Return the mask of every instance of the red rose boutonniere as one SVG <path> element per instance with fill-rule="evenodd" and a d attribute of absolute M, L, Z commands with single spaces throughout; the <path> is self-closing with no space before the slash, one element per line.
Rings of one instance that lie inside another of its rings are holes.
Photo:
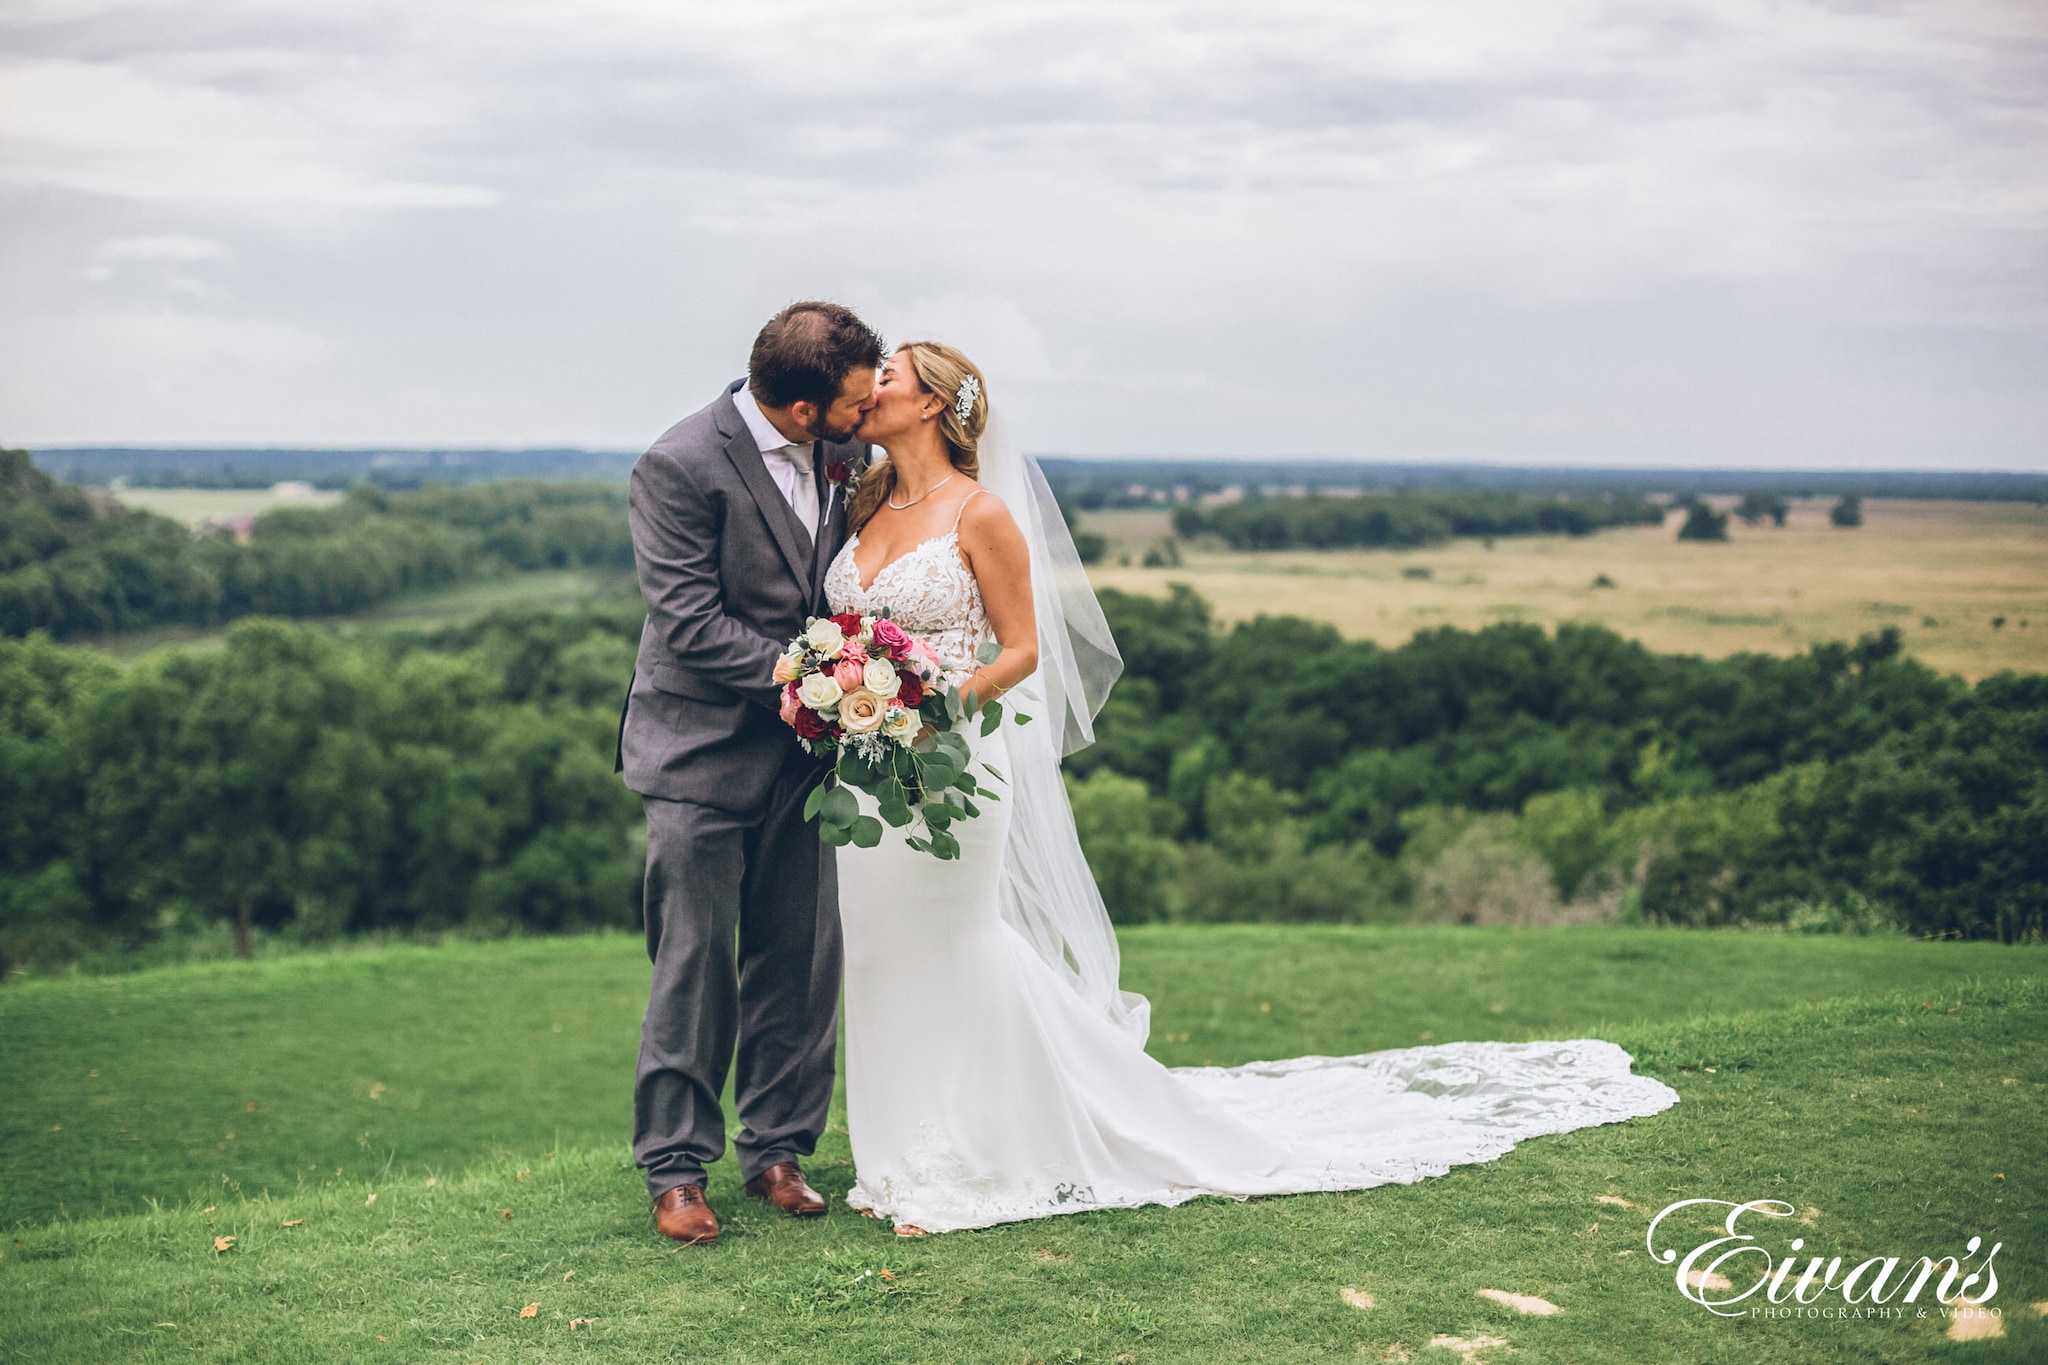
<path fill-rule="evenodd" d="M 849 461 L 828 461 L 825 467 L 825 476 L 829 484 L 841 490 L 843 497 L 849 501 L 857 492 L 866 463 L 857 466 Z"/>

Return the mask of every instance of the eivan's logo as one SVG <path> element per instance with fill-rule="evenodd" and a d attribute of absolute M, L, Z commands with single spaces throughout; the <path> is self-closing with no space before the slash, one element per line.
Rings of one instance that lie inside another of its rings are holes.
<path fill-rule="evenodd" d="M 1998 1285 L 1992 1262 L 2003 1242 L 1993 1244 L 1977 1269 L 1966 1274 L 1963 1265 L 1978 1254 L 1983 1239 L 1970 1236 L 1962 1256 L 1922 1257 L 1895 1279 L 1903 1257 L 1871 1257 L 1842 1274 L 1843 1257 L 1824 1258 L 1815 1254 L 1786 1289 L 1806 1243 L 1794 1237 L 1782 1258 L 1776 1257 L 1751 1234 L 1738 1230 L 1738 1220 L 1751 1213 L 1772 1219 L 1795 1215 L 1795 1206 L 1777 1200 L 1729 1201 L 1691 1198 L 1668 1205 L 1651 1222 L 1645 1241 L 1654 1261 L 1665 1266 L 1677 1262 L 1674 1281 L 1686 1298 L 1721 1316 L 1904 1316 L 1903 1305 L 1918 1303 L 1921 1292 L 1939 1270 L 1932 1301 L 1944 1311 L 1981 1306 L 1995 1295 Z M 1658 1225 L 1674 1211 L 1699 1204 L 1729 1208 L 1724 1224 L 1727 1235 L 1706 1240 L 1681 1257 L 1675 1248 L 1657 1249 Z M 1839 1292 L 1845 1304 L 1856 1306 L 1820 1311 L 1792 1307 L 1813 1304 L 1829 1292 Z M 1760 1270 L 1755 1280 L 1737 1292 L 1738 1282 L 1753 1269 Z M 1761 1300 L 1746 1307 L 1736 1307 L 1760 1291 Z M 1982 1280 L 1982 1292 L 1973 1297 L 1968 1292 Z"/>

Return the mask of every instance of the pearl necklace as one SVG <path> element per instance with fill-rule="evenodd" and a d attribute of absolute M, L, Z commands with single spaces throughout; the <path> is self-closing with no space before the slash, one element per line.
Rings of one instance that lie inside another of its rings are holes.
<path fill-rule="evenodd" d="M 893 510 L 904 510 L 926 499 L 934 492 L 948 482 L 958 471 L 956 470 L 929 487 L 925 492 L 905 503 L 896 503 L 892 497 L 886 505 Z"/>

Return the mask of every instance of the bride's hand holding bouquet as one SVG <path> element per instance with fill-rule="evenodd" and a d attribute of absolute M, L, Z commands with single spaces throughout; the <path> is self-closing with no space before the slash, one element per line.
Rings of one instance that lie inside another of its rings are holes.
<path fill-rule="evenodd" d="M 971 755 L 961 727 L 979 715 L 984 735 L 992 733 L 1003 717 L 1002 702 L 967 696 L 946 678 L 938 656 L 926 641 L 905 631 L 885 613 L 873 617 L 849 612 L 810 620 L 776 663 L 773 680 L 783 685 L 781 714 L 809 753 L 835 756 L 833 767 L 807 800 L 803 814 L 820 821 L 820 836 L 827 844 L 874 847 L 882 837 L 884 824 L 922 828 L 906 836 L 907 845 L 941 859 L 957 858 L 960 846 L 948 829 L 952 822 L 980 814 L 974 799 L 1000 799 L 969 771 Z M 879 817 L 862 814 L 849 786 L 874 796 Z M 993 663 L 1002 648 L 990 641 L 976 653 L 979 664 Z M 1004 775 L 985 763 L 980 766 L 999 781 Z M 1012 711 L 1019 724 L 1030 718 Z"/>

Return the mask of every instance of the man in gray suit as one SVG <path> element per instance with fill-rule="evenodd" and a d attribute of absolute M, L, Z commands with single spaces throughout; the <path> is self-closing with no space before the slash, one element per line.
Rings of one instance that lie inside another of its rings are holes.
<path fill-rule="evenodd" d="M 848 309 L 810 301 L 784 308 L 758 334 L 746 378 L 659 437 L 631 472 L 629 511 L 638 575 L 648 612 L 621 726 L 616 766 L 643 800 L 649 824 L 644 912 L 653 977 L 636 1072 L 634 1158 L 644 1169 L 659 1231 L 682 1242 L 714 1241 L 720 1226 L 704 1195 L 705 1167 L 724 1153 L 721 1090 L 734 1063 L 739 1132 L 734 1143 L 747 1191 L 797 1216 L 820 1216 L 826 1205 L 804 1180 L 797 1161 L 815 1151 L 832 1094 L 842 948 L 833 853 L 802 815 L 803 801 L 824 771 L 779 716 L 780 690 L 770 678 L 777 656 L 823 605 L 824 572 L 845 538 L 844 497 L 825 471 L 835 463 L 864 467 L 868 448 L 853 438 L 884 358 L 881 340 Z"/>

